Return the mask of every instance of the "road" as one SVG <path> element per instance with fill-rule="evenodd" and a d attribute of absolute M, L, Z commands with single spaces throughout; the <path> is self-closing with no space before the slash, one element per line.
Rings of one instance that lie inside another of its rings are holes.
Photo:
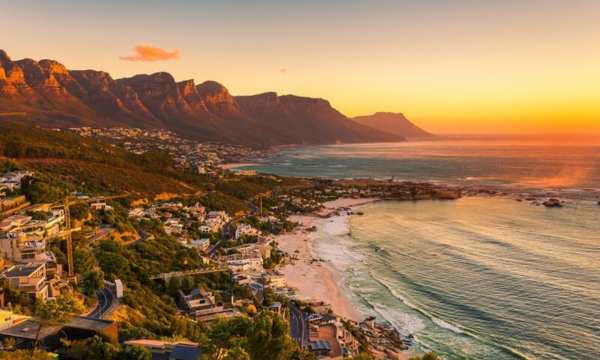
<path fill-rule="evenodd" d="M 232 219 L 226 223 L 223 227 L 221 231 L 221 239 L 219 239 L 216 243 L 211 246 L 208 252 L 208 253 L 211 258 L 214 257 L 223 239 L 227 240 L 231 238 L 231 231 L 230 226 L 244 218 L 244 216 L 239 216 Z"/>
<path fill-rule="evenodd" d="M 106 314 L 110 310 L 117 304 L 117 300 L 112 291 L 108 287 L 100 290 L 96 293 L 98 301 L 96 308 L 87 316 L 98 319 L 102 319 Z"/>
<path fill-rule="evenodd" d="M 290 326 L 291 336 L 299 343 L 302 348 L 308 345 L 308 340 L 309 338 L 307 321 L 303 313 L 295 304 L 291 303 L 290 306 Z"/>

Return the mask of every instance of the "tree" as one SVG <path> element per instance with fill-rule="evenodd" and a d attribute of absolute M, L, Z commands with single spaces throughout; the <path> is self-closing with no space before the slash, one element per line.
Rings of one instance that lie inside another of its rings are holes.
<path fill-rule="evenodd" d="M 80 304 L 79 305 L 71 295 L 66 294 L 54 300 L 37 305 L 34 311 L 35 317 L 38 324 L 34 346 L 32 349 L 32 357 L 33 355 L 33 351 L 38 345 L 40 336 L 44 327 L 50 326 L 61 325 L 67 323 L 75 313 L 79 313 L 83 310 Z"/>
<path fill-rule="evenodd" d="M 87 360 L 106 360 L 117 359 L 117 355 L 119 351 L 117 346 L 103 340 L 101 336 L 95 335 L 91 340 L 89 344 L 89 348 L 85 358 Z"/>
<path fill-rule="evenodd" d="M 191 277 L 187 276 L 186 276 L 182 278 L 181 283 L 181 288 L 185 293 L 189 293 L 194 287 L 195 286 L 194 281 Z"/>
<path fill-rule="evenodd" d="M 152 353 L 146 348 L 134 345 L 126 345 L 121 351 L 118 355 L 118 360 L 152 360 Z"/>
<path fill-rule="evenodd" d="M 172 296 L 175 297 L 178 295 L 178 291 L 181 287 L 181 283 L 178 277 L 172 277 L 168 282 L 167 288 L 167 292 Z"/>
<path fill-rule="evenodd" d="M 84 273 L 89 270 L 93 269 L 96 265 L 96 261 L 92 252 L 88 247 L 79 247 L 74 250 L 73 256 L 75 272 L 80 274 Z"/>
<path fill-rule="evenodd" d="M 432 352 L 429 352 L 424 355 L 419 357 L 414 357 L 409 360 L 438 360 L 440 359 L 438 355 L 436 353 Z"/>
<path fill-rule="evenodd" d="M 18 350 L 13 352 L 5 351 L 0 353 L 0 360 L 51 360 L 55 358 L 49 354 L 49 353 L 43 350 L 35 349 L 31 352 L 24 350 Z"/>
<path fill-rule="evenodd" d="M 257 313 L 257 310 L 255 305 L 251 304 L 246 307 L 246 313 L 250 315 L 253 315 Z"/>
<path fill-rule="evenodd" d="M 250 360 L 250 356 L 242 347 L 238 345 L 228 350 L 227 354 L 224 356 L 224 360 Z"/>
<path fill-rule="evenodd" d="M 251 357 L 251 359 L 278 360 L 290 358 L 295 349 L 295 343 L 289 335 L 287 322 L 280 316 L 271 312 L 262 312 L 254 318 L 251 326 L 248 331 L 248 339 L 247 350 Z"/>
<path fill-rule="evenodd" d="M 83 293 L 88 296 L 92 296 L 100 289 L 104 288 L 104 275 L 102 271 L 98 270 L 88 270 L 83 274 L 82 279 L 82 285 Z"/>

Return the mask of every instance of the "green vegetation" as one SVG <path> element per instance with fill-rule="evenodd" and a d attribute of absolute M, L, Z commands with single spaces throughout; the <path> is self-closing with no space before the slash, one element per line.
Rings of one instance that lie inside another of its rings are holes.
<path fill-rule="evenodd" d="M 417 357 L 413 357 L 409 360 L 440 360 L 440 358 L 437 354 L 433 352 L 430 352 L 422 356 Z"/>
<path fill-rule="evenodd" d="M 209 329 L 203 345 L 203 359 L 223 358 L 228 359 L 269 360 L 302 359 L 313 359 L 314 357 L 300 349 L 290 336 L 287 322 L 279 315 L 269 312 L 262 312 L 252 318 L 243 318 L 221 319 L 214 322 Z"/>
<path fill-rule="evenodd" d="M 43 350 L 35 349 L 33 353 L 28 350 L 18 350 L 9 352 L 9 351 L 0 352 L 0 360 L 51 360 L 56 358 L 49 353 Z"/>

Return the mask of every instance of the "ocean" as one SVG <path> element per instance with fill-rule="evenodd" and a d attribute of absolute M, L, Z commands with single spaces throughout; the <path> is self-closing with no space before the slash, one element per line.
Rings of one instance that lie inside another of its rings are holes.
<path fill-rule="evenodd" d="M 588 138 L 583 140 L 571 140 L 561 143 L 545 140 L 518 141 L 506 139 L 435 141 L 317 146 L 288 148 L 264 159 L 257 159 L 256 164 L 244 168 L 256 170 L 260 172 L 292 176 L 335 178 L 392 178 L 397 180 L 420 181 L 466 185 L 487 185 L 529 188 L 592 188 L 600 190 L 600 138 Z"/>
<path fill-rule="evenodd" d="M 329 262 L 342 274 L 353 301 L 364 315 L 371 314 L 392 324 L 404 334 L 413 334 L 416 339 L 415 352 L 434 350 L 447 359 L 600 359 L 600 208 L 594 199 L 571 201 L 562 209 L 550 209 L 504 197 L 467 197 L 456 201 L 380 202 L 362 206 L 363 216 L 339 217 L 322 220 L 315 246 L 318 256 Z M 554 145 L 541 142 L 509 145 L 503 142 L 460 141 L 416 143 L 326 146 L 287 149 L 268 158 L 253 167 L 259 171 L 287 175 L 339 178 L 360 177 L 391 178 L 402 180 L 425 180 L 443 183 L 492 185 L 523 189 L 560 189 L 565 192 L 600 189 L 600 147 L 589 144 Z"/>

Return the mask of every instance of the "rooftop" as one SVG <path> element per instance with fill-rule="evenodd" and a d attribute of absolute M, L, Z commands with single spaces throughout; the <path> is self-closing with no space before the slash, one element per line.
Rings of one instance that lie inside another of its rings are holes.
<path fill-rule="evenodd" d="M 2 274 L 8 278 L 29 276 L 35 272 L 41 267 L 46 266 L 43 264 L 28 264 L 24 265 L 14 265 Z"/>

